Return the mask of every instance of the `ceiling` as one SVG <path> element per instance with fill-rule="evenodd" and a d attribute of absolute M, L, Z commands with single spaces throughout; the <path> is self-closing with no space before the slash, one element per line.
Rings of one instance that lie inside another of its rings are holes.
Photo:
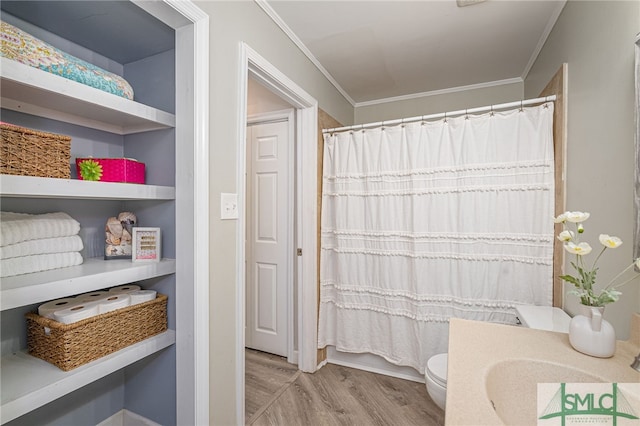
<path fill-rule="evenodd" d="M 520 82 L 524 79 L 567 0 L 490 0 L 463 7 L 457 5 L 456 0 L 388 1 L 338 1 L 316 0 L 306 1 L 256 0 L 310 57 L 355 107 L 384 101 L 459 90 L 463 88 L 482 87 L 506 83 Z"/>

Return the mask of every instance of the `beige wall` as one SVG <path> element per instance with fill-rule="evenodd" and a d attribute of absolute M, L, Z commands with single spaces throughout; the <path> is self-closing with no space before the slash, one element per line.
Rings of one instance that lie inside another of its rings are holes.
<path fill-rule="evenodd" d="M 247 97 L 247 115 L 249 116 L 290 109 L 292 108 L 290 104 L 269 90 L 254 79 L 250 77 L 248 78 Z"/>
<path fill-rule="evenodd" d="M 520 100 L 523 96 L 523 83 L 510 83 L 496 86 L 417 98 L 399 101 L 388 102 L 366 106 L 358 106 L 355 111 L 355 123 L 359 124 L 431 114 L 464 109 Z"/>
<path fill-rule="evenodd" d="M 216 213 L 220 211 L 220 192 L 237 193 L 236 180 L 238 125 L 246 119 L 238 116 L 239 88 L 242 83 L 239 78 L 239 61 L 240 43 L 244 42 L 267 60 L 317 100 L 321 108 L 348 124 L 353 121 L 353 108 L 258 6 L 254 1 L 202 1 L 195 4 L 210 15 L 210 174 L 210 210 L 213 214 L 210 220 L 210 360 L 210 425 L 229 425 L 238 423 L 236 401 L 235 372 L 236 326 L 240 320 L 236 311 L 236 221 L 221 221 Z"/>
<path fill-rule="evenodd" d="M 220 221 L 215 212 L 220 211 L 219 192 L 236 192 L 236 163 L 239 121 L 245 117 L 238 117 L 239 63 L 239 45 L 244 41 L 318 101 L 320 107 L 345 125 L 427 114 L 509 101 L 526 97 L 536 96 L 563 61 L 569 62 L 569 127 L 568 208 L 591 211 L 593 216 L 587 224 L 588 231 L 618 235 L 627 243 L 602 261 L 601 277 L 605 277 L 631 260 L 633 158 L 632 74 L 633 36 L 639 30 L 640 2 L 569 2 L 541 55 L 524 84 L 508 85 L 384 104 L 353 108 L 254 2 L 246 1 L 201 1 L 195 3 L 210 16 L 210 124 L 211 216 L 210 341 L 210 423 L 217 425 L 236 424 L 235 390 L 235 330 L 239 319 L 236 311 L 235 264 L 236 221 Z M 605 314 L 614 324 L 620 338 L 628 333 L 628 317 L 632 311 L 640 311 L 637 285 L 625 290 L 624 298 Z"/>
<path fill-rule="evenodd" d="M 570 0 L 565 7 L 546 43 L 525 81 L 525 97 L 536 96 L 564 61 L 568 63 L 568 88 L 567 197 L 567 209 L 591 212 L 591 217 L 585 224 L 586 232 L 584 237 L 594 248 L 594 252 L 599 251 L 598 234 L 603 233 L 618 236 L 625 242 L 622 246 L 604 254 L 599 263 L 598 283 L 605 284 L 632 261 L 634 218 L 633 200 L 634 166 L 633 65 L 635 36 L 640 30 L 640 1 L 578 1 Z M 621 300 L 605 309 L 605 318 L 613 324 L 619 339 L 628 338 L 630 318 L 633 312 L 640 312 L 640 281 L 620 289 L 624 291 Z M 576 313 L 577 305 L 575 296 L 565 294 L 565 309 L 572 313 Z M 573 271 L 567 262 L 565 272 Z M 591 263 L 596 254 L 587 257 Z"/>

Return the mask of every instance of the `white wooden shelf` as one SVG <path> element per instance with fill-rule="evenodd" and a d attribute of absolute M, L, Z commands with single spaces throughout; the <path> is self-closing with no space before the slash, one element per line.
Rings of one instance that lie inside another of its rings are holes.
<path fill-rule="evenodd" d="M 179 254 L 179 259 L 164 259 L 157 263 L 134 263 L 128 260 L 85 259 L 83 265 L 0 279 L 0 310 L 2 314 L 3 350 L 0 359 L 0 424 L 25 421 L 24 415 L 45 419 L 48 409 L 66 411 L 66 416 L 91 425 L 103 421 L 100 415 L 125 408 L 117 398 L 122 389 L 134 399 L 141 414 L 149 413 L 160 404 L 167 408 L 153 413 L 152 421 L 163 424 L 173 418 L 179 424 L 193 424 L 207 417 L 207 378 L 197 373 L 207 368 L 208 336 L 195 317 L 207 312 L 207 298 L 202 296 L 208 274 L 207 252 L 195 249 L 207 246 L 208 233 L 197 232 L 206 222 L 207 213 L 193 196 L 197 188 L 208 186 L 206 167 L 194 160 L 194 153 L 206 151 L 208 134 L 202 117 L 208 117 L 207 62 L 197 61 L 193 48 L 208 50 L 209 17 L 190 2 L 163 0 L 149 2 L 130 0 L 105 8 L 97 2 L 66 2 L 54 7 L 37 1 L 2 5 L 2 11 L 29 30 L 65 48 L 70 42 L 83 59 L 102 58 L 127 72 L 138 98 L 155 106 L 129 100 L 0 56 L 0 107 L 14 118 L 15 124 L 28 127 L 41 122 L 40 129 L 89 139 L 83 147 L 83 155 L 101 156 L 129 152 L 150 167 L 170 173 L 166 181 L 151 181 L 162 185 L 144 185 L 19 176 L 0 175 L 0 199 L 5 210 L 33 213 L 74 210 L 87 234 L 81 234 L 87 247 L 93 247 L 95 229 L 101 229 L 106 211 L 130 210 L 138 212 L 138 218 L 162 225 L 163 242 L 171 245 L 166 251 Z M 170 302 L 168 322 L 177 327 L 68 372 L 27 354 L 23 312 L 49 300 L 141 281 L 151 283 L 161 293 L 178 295 L 183 303 Z M 74 405 L 83 388 L 109 375 L 118 382 L 118 389 L 105 392 L 106 396 Z M 97 37 L 93 26 L 87 28 L 82 21 L 90 15 L 107 35 L 117 32 L 126 37 L 107 43 L 123 55 L 112 55 L 97 45 L 92 52 L 90 40 Z M 168 49 L 156 52 L 157 38 L 143 41 L 133 48 L 127 41 L 140 36 L 148 24 L 166 36 Z M 63 34 L 54 27 L 61 22 L 71 31 Z M 194 175 L 182 180 L 179 170 L 188 170 Z M 130 10 L 124 23 L 120 10 Z M 74 125 L 98 131 L 75 130 Z M 162 393 L 148 387 L 162 385 Z M 135 361 L 148 360 L 142 367 Z M 136 377 L 123 373 L 124 367 Z"/>
<path fill-rule="evenodd" d="M 12 110 L 122 135 L 175 127 L 175 115 L 145 105 L 35 68 L 6 58 L 0 58 L 1 83 L 0 87 L 2 107 Z"/>
<path fill-rule="evenodd" d="M 129 200 L 175 200 L 175 187 L 124 183 L 99 182 L 70 179 L 47 178 L 27 176 L 0 175 L 0 196 L 7 197 L 50 198 L 77 199 Z"/>
<path fill-rule="evenodd" d="M 106 260 L 95 258 L 84 259 L 82 265 L 4 278 L 0 279 L 0 311 L 70 296 L 156 277 L 176 273 L 176 261 L 172 259 L 164 259 L 156 263 L 147 262 L 135 263 L 128 259 Z"/>
<path fill-rule="evenodd" d="M 127 366 L 145 357 L 175 344 L 175 331 L 169 330 L 163 333 L 144 340 L 119 351 L 67 372 L 61 370 L 52 364 L 31 356 L 24 352 L 17 353 L 3 357 L 1 361 L 2 375 L 0 417 L 2 425 L 35 409 Z"/>

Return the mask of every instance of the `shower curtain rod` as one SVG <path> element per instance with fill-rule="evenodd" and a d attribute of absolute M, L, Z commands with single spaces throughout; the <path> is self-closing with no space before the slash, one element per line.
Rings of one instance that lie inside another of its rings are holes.
<path fill-rule="evenodd" d="M 362 124 L 336 128 L 322 129 L 323 134 L 351 130 L 357 130 L 385 126 L 389 126 L 407 123 L 432 119 L 437 119 L 482 112 L 492 111 L 516 107 L 522 107 L 528 105 L 537 104 L 556 100 L 556 95 L 549 96 L 500 104 L 455 111 L 414 117 Z"/>

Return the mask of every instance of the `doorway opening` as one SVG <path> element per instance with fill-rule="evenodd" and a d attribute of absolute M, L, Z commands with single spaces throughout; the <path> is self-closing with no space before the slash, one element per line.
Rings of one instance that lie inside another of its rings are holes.
<path fill-rule="evenodd" d="M 295 290 L 295 304 L 298 308 L 295 314 L 297 329 L 295 335 L 297 342 L 298 368 L 306 372 L 315 372 L 317 365 L 316 347 L 317 343 L 317 234 L 316 230 L 318 214 L 317 199 L 317 101 L 247 45 L 243 43 L 240 48 L 241 59 L 239 74 L 240 80 L 238 122 L 237 182 L 238 194 L 238 222 L 236 230 L 236 325 L 236 418 L 244 424 L 245 392 L 245 367 L 244 362 L 245 346 L 246 276 L 247 203 L 248 195 L 246 190 L 247 172 L 247 97 L 249 77 L 290 105 L 293 109 L 295 168 L 295 216 L 289 223 L 295 223 L 293 245 L 294 251 L 301 254 L 294 257 L 293 263 Z"/>
<path fill-rule="evenodd" d="M 246 187 L 245 291 L 246 295 L 245 315 L 245 347 L 285 357 L 289 363 L 297 364 L 296 338 L 296 305 L 294 279 L 295 205 L 295 156 L 294 109 L 274 110 L 283 106 L 284 101 L 267 91 L 250 77 L 248 83 L 248 97 Z"/>

